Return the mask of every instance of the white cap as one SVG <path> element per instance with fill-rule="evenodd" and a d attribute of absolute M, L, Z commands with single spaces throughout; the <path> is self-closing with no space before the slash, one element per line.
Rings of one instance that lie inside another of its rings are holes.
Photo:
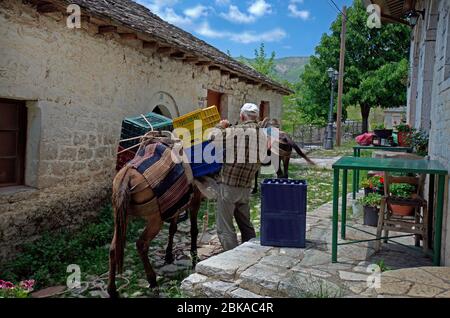
<path fill-rule="evenodd" d="M 241 114 L 246 113 L 253 113 L 257 114 L 259 113 L 259 109 L 258 106 L 252 103 L 247 103 L 243 105 L 241 109 Z"/>

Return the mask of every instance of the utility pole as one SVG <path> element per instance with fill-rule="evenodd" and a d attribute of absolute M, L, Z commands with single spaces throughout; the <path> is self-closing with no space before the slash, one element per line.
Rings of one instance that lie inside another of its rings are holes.
<path fill-rule="evenodd" d="M 340 53 L 339 71 L 338 90 L 337 112 L 336 129 L 336 146 L 341 146 L 342 131 L 341 127 L 342 109 L 343 105 L 342 104 L 343 93 L 344 77 L 345 62 L 346 40 L 346 6 L 343 7 L 342 16 L 341 40 Z"/>

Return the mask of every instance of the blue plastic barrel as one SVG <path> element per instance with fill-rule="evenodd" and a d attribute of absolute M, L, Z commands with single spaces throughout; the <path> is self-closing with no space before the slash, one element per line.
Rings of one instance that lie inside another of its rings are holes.
<path fill-rule="evenodd" d="M 265 179 L 261 186 L 261 228 L 260 232 L 261 240 L 261 245 L 266 246 L 288 247 L 305 248 L 306 234 L 307 191 L 307 183 L 303 180 L 273 179 Z"/>

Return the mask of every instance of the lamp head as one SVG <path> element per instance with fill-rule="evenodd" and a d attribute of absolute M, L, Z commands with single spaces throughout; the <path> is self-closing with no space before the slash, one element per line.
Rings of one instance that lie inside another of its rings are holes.
<path fill-rule="evenodd" d="M 330 79 L 334 79 L 332 78 L 336 75 L 334 74 L 338 71 L 334 70 L 331 66 L 327 71 L 328 75 Z"/>
<path fill-rule="evenodd" d="M 425 17 L 425 10 L 419 11 L 421 10 L 413 10 L 415 9 L 408 11 L 406 14 L 406 18 L 411 26 L 414 27 L 418 22 L 421 15 L 423 20 Z"/>

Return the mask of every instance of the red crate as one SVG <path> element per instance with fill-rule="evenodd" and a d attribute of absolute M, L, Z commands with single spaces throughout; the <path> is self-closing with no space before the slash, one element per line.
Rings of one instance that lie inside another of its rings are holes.
<path fill-rule="evenodd" d="M 130 150 L 127 151 L 119 154 L 119 152 L 124 151 L 122 150 L 126 149 L 120 146 L 119 145 L 117 153 L 118 151 L 116 166 L 116 170 L 118 171 L 124 167 L 122 166 L 124 166 L 135 157 L 136 153 L 134 151 Z"/>

